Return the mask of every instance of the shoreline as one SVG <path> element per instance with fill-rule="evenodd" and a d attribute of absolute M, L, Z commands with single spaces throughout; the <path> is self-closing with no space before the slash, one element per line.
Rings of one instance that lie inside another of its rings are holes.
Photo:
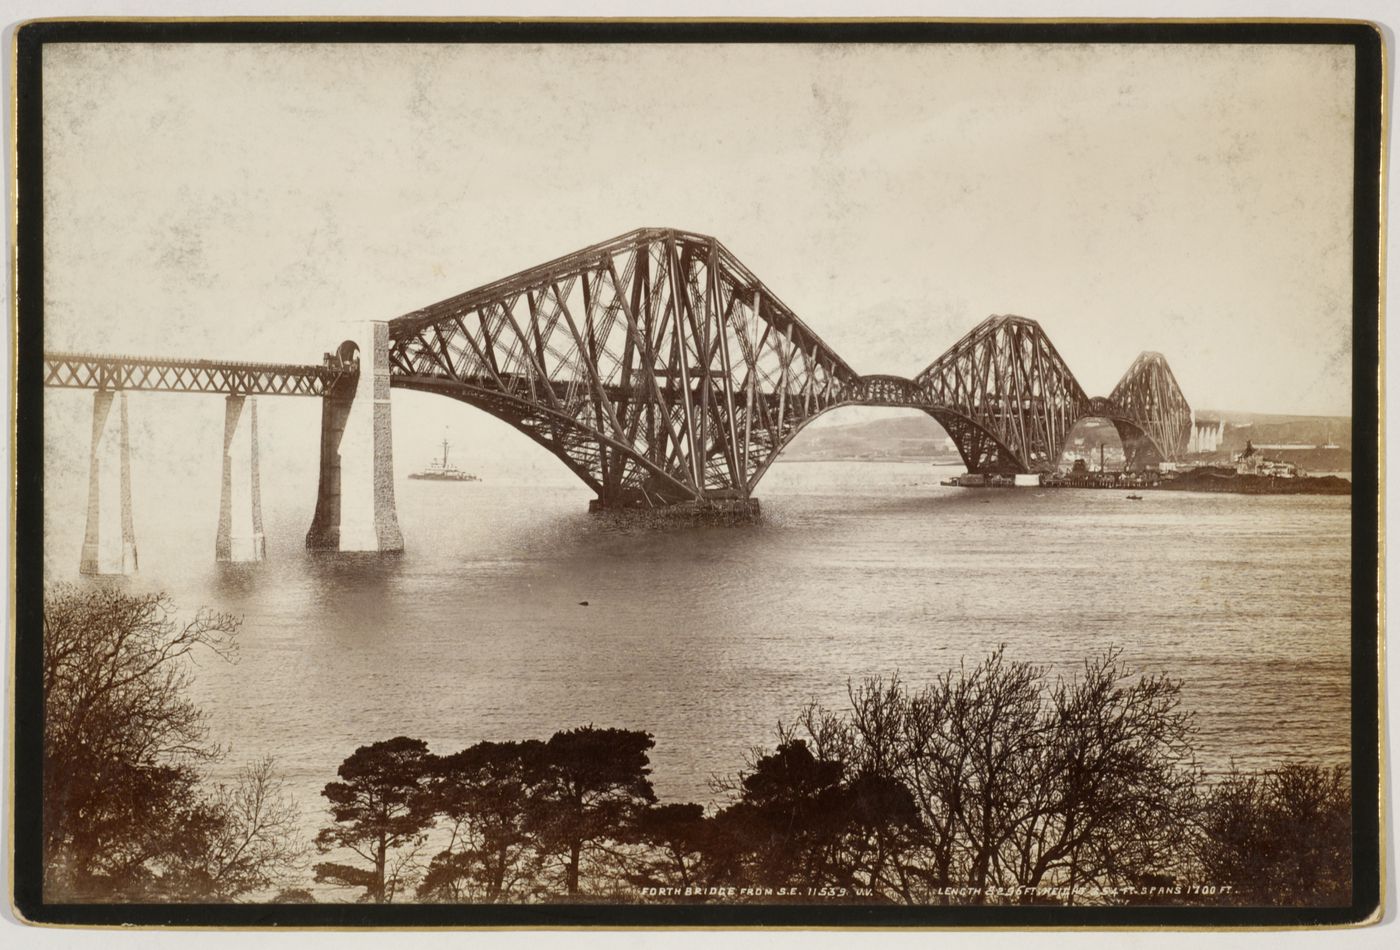
<path fill-rule="evenodd" d="M 961 459 L 945 460 L 934 457 L 869 458 L 853 457 L 819 458 L 786 458 L 780 457 L 773 461 L 777 464 L 820 463 L 825 462 L 862 463 L 927 464 L 945 466 L 963 466 Z"/>

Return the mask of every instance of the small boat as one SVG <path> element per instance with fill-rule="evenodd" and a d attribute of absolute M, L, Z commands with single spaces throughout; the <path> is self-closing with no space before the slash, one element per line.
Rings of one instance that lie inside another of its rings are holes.
<path fill-rule="evenodd" d="M 1126 496 L 1128 500 L 1139 501 L 1143 500 L 1143 496 L 1135 494 L 1130 494 Z"/>
<path fill-rule="evenodd" d="M 448 462 L 449 443 L 445 438 L 442 443 L 443 450 L 441 459 L 433 459 L 423 471 L 411 473 L 408 477 L 412 479 L 448 481 L 481 481 L 477 476 L 460 469 Z"/>

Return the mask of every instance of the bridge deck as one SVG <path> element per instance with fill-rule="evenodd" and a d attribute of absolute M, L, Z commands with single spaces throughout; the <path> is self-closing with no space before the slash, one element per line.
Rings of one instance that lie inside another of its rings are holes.
<path fill-rule="evenodd" d="M 808 422 L 839 405 L 911 407 L 932 415 L 954 441 L 970 472 L 1020 472 L 1053 470 L 1074 425 L 1089 415 L 1111 419 L 1134 463 L 1174 459 L 1187 448 L 1191 410 L 1162 356 L 1143 353 L 1109 397 L 1089 398 L 1038 322 L 1013 314 L 984 319 L 916 377 L 860 374 L 844 361 L 715 238 L 680 230 L 651 228 L 631 232 L 374 326 L 375 400 L 385 395 L 378 385 L 430 391 L 474 405 L 504 419 L 552 452 L 612 504 L 667 504 L 721 493 L 746 498 L 779 452 Z M 360 372 L 356 344 L 348 340 L 320 366 L 243 363 L 54 353 L 46 356 L 46 385 L 82 388 L 311 396 L 333 394 Z"/>
<path fill-rule="evenodd" d="M 244 394 L 251 395 L 322 396 L 333 381 L 358 371 L 354 366 L 331 359 L 322 364 L 287 364 L 53 352 L 45 354 L 45 385 L 51 387 L 107 390 Z"/>

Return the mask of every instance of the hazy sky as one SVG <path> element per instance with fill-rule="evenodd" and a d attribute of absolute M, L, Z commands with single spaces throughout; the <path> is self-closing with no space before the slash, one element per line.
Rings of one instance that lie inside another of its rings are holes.
<path fill-rule="evenodd" d="M 526 46 L 66 45 L 44 49 L 47 347 L 311 363 L 345 336 L 351 321 L 390 317 L 638 226 L 673 226 L 717 236 L 859 372 L 914 375 L 988 313 L 1017 313 L 1039 320 L 1088 392 L 1106 395 L 1140 350 L 1163 351 L 1194 407 L 1309 413 L 1349 412 L 1353 53 L 1348 46 Z"/>

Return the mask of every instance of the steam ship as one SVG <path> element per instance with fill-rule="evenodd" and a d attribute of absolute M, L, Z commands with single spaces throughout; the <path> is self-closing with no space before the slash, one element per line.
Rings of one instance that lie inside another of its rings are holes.
<path fill-rule="evenodd" d="M 424 470 L 412 473 L 408 477 L 412 479 L 448 481 L 479 481 L 478 476 L 464 471 L 449 463 L 448 459 L 449 443 L 445 438 L 442 443 L 442 456 L 440 460 L 436 458 L 429 462 Z"/>

